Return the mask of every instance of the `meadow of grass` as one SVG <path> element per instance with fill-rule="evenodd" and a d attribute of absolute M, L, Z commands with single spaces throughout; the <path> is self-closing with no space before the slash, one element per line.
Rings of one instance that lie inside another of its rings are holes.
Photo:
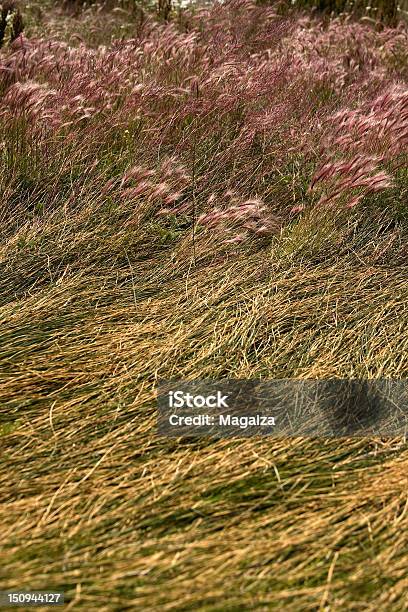
<path fill-rule="evenodd" d="M 343 17 L 331 19 L 237 1 L 175 12 L 167 23 L 144 10 L 89 8 L 74 15 L 51 2 L 22 4 L 26 32 L 0 51 L 0 557 L 0 589 L 65 590 L 69 610 L 406 610 L 408 606 L 408 448 L 404 439 L 257 439 L 228 441 L 163 439 L 156 434 L 155 389 L 158 378 L 407 378 L 408 366 L 408 29 L 403 23 L 394 28 Z"/>

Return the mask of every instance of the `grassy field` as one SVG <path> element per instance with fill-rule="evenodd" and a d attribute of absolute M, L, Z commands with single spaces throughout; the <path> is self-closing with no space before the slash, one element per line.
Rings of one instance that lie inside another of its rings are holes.
<path fill-rule="evenodd" d="M 61 590 L 66 592 L 66 610 L 233 611 L 249 610 L 402 611 L 408 608 L 408 449 L 405 439 L 256 439 L 228 441 L 163 439 L 156 434 L 155 386 L 159 378 L 407 378 L 408 369 L 408 31 L 404 25 L 391 29 L 344 19 L 328 20 L 297 13 L 279 15 L 274 8 L 240 2 L 174 14 L 167 24 L 144 12 L 91 8 L 74 16 L 50 2 L 21 5 L 26 33 L 2 48 L 0 58 L 0 584 L 2 589 Z"/>

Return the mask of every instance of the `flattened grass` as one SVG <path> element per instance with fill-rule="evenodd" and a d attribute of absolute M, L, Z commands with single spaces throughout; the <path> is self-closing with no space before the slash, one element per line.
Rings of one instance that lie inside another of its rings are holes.
<path fill-rule="evenodd" d="M 350 234 L 356 223 L 364 226 L 363 212 L 324 221 L 310 213 L 260 250 L 250 245 L 242 252 L 212 246 L 205 231 L 196 235 L 197 263 L 193 264 L 189 229 L 178 240 L 161 243 L 152 228 L 125 235 L 108 229 L 89 204 L 60 226 L 59 212 L 44 216 L 29 236 L 38 246 L 22 247 L 19 239 L 29 231 L 24 226 L 2 244 L 1 364 L 1 460 L 2 588 L 65 588 L 73 609 L 101 610 L 138 609 L 160 610 L 325 609 L 403 610 L 406 606 L 407 522 L 407 446 L 402 440 L 311 440 L 181 441 L 160 439 L 156 434 L 154 388 L 157 377 L 406 377 L 407 370 L 408 289 L 406 264 L 394 265 L 407 230 L 402 222 L 398 240 L 391 241 L 386 220 L 355 235 L 355 249 Z M 327 230 L 321 241 L 311 239 L 320 225 Z"/>

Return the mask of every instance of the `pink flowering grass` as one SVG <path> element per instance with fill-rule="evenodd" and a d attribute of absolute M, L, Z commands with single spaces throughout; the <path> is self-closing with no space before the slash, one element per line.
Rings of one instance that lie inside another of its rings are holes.
<path fill-rule="evenodd" d="M 230 218 L 239 236 L 252 232 L 256 236 L 267 235 L 270 228 L 287 223 L 306 208 L 317 204 L 353 206 L 368 196 L 391 188 L 395 172 L 404 167 L 407 144 L 407 28 L 403 25 L 378 31 L 370 24 L 339 17 L 328 22 L 300 13 L 281 15 L 275 6 L 259 6 L 248 0 L 234 0 L 190 11 L 184 10 L 180 19 L 163 24 L 150 17 L 134 21 L 134 36 L 91 48 L 82 38 L 73 45 L 61 40 L 19 36 L 0 57 L 0 119 L 4 135 L 24 125 L 26 144 L 35 143 L 36 173 L 32 177 L 24 162 L 23 181 L 26 185 L 54 180 L 54 165 L 49 163 L 50 156 L 58 159 L 58 179 L 66 185 L 72 178 L 74 164 L 77 187 L 83 182 L 98 190 L 101 201 L 107 193 L 122 206 L 129 202 L 129 215 L 138 209 L 140 222 L 152 215 L 165 221 L 167 215 L 189 217 L 192 223 L 213 219 L 203 225 L 213 232 L 224 232 Z M 253 210 L 239 203 L 239 214 L 222 200 L 229 188 L 238 191 L 241 203 L 260 199 L 255 230 Z M 18 200 L 18 164 L 11 173 L 5 170 L 2 180 L 11 202 Z M 215 193 L 220 206 L 217 214 L 212 213 L 207 200 Z M 130 168 L 140 167 L 148 174 L 131 179 Z"/>

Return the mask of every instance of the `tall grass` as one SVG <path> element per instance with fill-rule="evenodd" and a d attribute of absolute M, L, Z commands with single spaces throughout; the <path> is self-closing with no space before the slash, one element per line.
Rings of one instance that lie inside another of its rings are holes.
<path fill-rule="evenodd" d="M 294 6 L 299 9 L 311 9 L 327 15 L 337 15 L 343 13 L 348 13 L 358 18 L 366 18 L 390 25 L 396 25 L 401 19 L 405 21 L 408 17 L 408 7 L 407 0 L 373 0 L 368 3 L 364 0 L 282 0 L 280 4 L 282 8 L 286 9 Z M 275 0 L 257 0 L 261 4 L 273 4 Z"/>
<path fill-rule="evenodd" d="M 149 18 L 134 25 L 134 38 L 91 49 L 83 43 L 74 48 L 63 42 L 19 37 L 3 60 L 1 83 L 3 94 L 0 109 L 4 129 L 11 132 L 23 121 L 27 126 L 26 138 L 40 150 L 55 150 L 62 138 L 74 150 L 78 173 L 85 168 L 87 180 L 108 171 L 109 196 L 132 205 L 141 220 L 169 214 L 175 223 L 191 220 L 188 181 L 166 180 L 174 163 L 190 173 L 194 147 L 199 211 L 202 219 L 212 219 L 212 228 L 233 217 L 256 230 L 257 223 L 245 218 L 245 206 L 257 206 L 260 235 L 290 221 L 295 208 L 315 205 L 309 195 L 317 186 L 332 190 L 324 201 L 340 200 L 349 206 L 391 187 L 405 164 L 407 149 L 407 30 L 403 27 L 376 32 L 371 26 L 336 18 L 325 26 L 318 20 L 279 16 L 273 8 L 258 7 L 247 2 L 235 2 L 184 14 L 184 26 L 180 32 L 174 22 L 163 26 Z M 14 200 L 21 184 L 36 180 L 27 175 L 25 155 L 19 175 L 19 160 L 12 156 L 12 172 L 5 172 L 3 186 Z M 124 174 L 138 158 L 149 177 L 147 181 L 140 178 L 126 185 L 107 160 L 120 150 Z M 288 200 L 282 169 L 297 163 L 303 174 L 303 187 Z M 73 159 L 68 154 L 58 170 L 62 181 L 71 171 Z M 39 153 L 37 172 L 48 174 L 50 155 Z M 163 173 L 159 168 L 163 162 L 170 168 Z M 95 162 L 89 167 L 90 155 Z"/>

